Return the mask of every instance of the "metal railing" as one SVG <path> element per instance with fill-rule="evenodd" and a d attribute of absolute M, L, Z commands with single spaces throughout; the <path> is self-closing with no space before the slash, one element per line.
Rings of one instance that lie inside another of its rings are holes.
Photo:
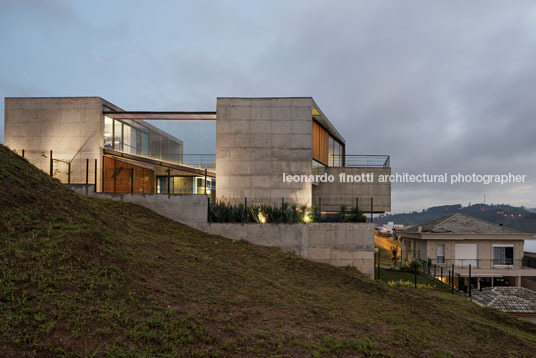
<path fill-rule="evenodd" d="M 139 147 L 132 146 L 123 142 L 117 143 L 115 147 L 110 146 L 104 148 L 115 150 L 124 153 L 134 155 L 141 157 L 178 164 L 200 169 L 207 169 L 214 170 L 216 166 L 216 154 L 191 154 L 169 153 L 159 153 L 155 154 L 147 153 L 143 153 Z"/>
<path fill-rule="evenodd" d="M 470 264 L 472 268 L 497 269 L 519 269 L 523 268 L 522 261 L 521 259 L 503 258 L 497 259 L 443 259 L 445 260 L 437 259 L 430 259 L 431 264 L 434 264 L 438 266 L 449 267 L 453 265 L 457 268 L 468 268 Z"/>
<path fill-rule="evenodd" d="M 386 168 L 390 168 L 390 155 L 339 155 L 333 154 L 330 159 L 330 166 L 337 167 L 363 167 Z"/>

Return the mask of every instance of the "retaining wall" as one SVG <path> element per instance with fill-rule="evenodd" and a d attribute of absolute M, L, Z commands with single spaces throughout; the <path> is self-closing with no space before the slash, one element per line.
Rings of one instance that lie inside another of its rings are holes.
<path fill-rule="evenodd" d="M 374 223 L 315 223 L 301 224 L 211 223 L 206 222 L 208 205 L 206 195 L 179 195 L 112 193 L 96 193 L 90 188 L 87 195 L 93 197 L 131 202 L 145 207 L 163 216 L 195 228 L 210 234 L 218 235 L 235 240 L 245 240 L 257 245 L 277 247 L 305 258 L 338 266 L 354 266 L 364 274 L 372 278 L 374 274 Z M 85 194 L 85 188 L 76 185 L 73 190 Z"/>

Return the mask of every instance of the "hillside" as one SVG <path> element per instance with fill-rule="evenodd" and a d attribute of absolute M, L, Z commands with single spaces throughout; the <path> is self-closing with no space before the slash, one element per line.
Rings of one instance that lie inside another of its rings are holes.
<path fill-rule="evenodd" d="M 504 204 L 496 204 L 492 205 L 484 204 L 476 204 L 465 207 L 459 205 L 447 205 L 428 208 L 420 212 L 416 212 L 386 215 L 374 219 L 374 221 L 380 225 L 385 224 L 389 221 L 405 225 L 414 225 L 428 221 L 444 215 L 456 213 L 460 213 L 472 216 L 509 227 L 524 232 L 536 233 L 536 213 L 533 209 L 529 209 L 522 207 L 516 207 Z"/>
<path fill-rule="evenodd" d="M 478 307 L 466 299 L 436 290 L 420 290 L 392 287 L 366 279 L 353 268 L 337 268 L 303 259 L 277 250 L 211 236 L 173 222 L 136 205 L 85 198 L 70 191 L 5 148 L 0 147 L 0 357 L 38 356 L 145 357 L 168 356 L 424 356 L 428 357 L 469 356 L 532 356 L 536 348 L 536 326 L 495 311 Z"/>

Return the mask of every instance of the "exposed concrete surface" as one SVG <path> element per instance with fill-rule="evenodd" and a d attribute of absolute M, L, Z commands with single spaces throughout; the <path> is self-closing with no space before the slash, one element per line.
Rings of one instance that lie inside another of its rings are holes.
<path fill-rule="evenodd" d="M 283 183 L 283 173 L 312 175 L 312 98 L 217 98 L 216 144 L 217 199 L 233 203 L 244 201 L 244 197 L 248 197 L 248 202 L 266 204 L 281 203 L 281 197 L 287 202 L 299 205 L 312 205 L 312 183 Z"/>
<path fill-rule="evenodd" d="M 338 266 L 353 266 L 372 279 L 374 275 L 374 224 L 368 223 L 321 223 L 299 224 L 265 224 L 207 223 L 198 228 L 203 231 L 237 240 L 244 240 L 258 245 L 278 247 L 286 251 L 293 252 L 305 258 Z"/>
<path fill-rule="evenodd" d="M 111 193 L 96 193 L 89 190 L 89 196 L 104 199 L 116 200 L 129 202 L 143 206 L 163 216 L 175 221 L 189 225 L 196 228 L 200 228 L 201 224 L 206 222 L 208 204 L 206 195 L 176 195 L 154 194 Z M 83 194 L 85 194 L 82 188 L 82 191 L 74 190 Z"/>
<path fill-rule="evenodd" d="M 95 172 L 95 159 L 97 159 L 97 172 L 101 173 L 102 157 L 101 149 L 103 140 L 102 105 L 111 105 L 99 97 L 59 97 L 55 98 L 5 98 L 5 145 L 19 154 L 24 150 L 25 158 L 38 168 L 48 173 L 50 172 L 50 150 L 53 150 L 54 168 L 54 176 L 63 182 L 67 182 L 68 166 L 67 162 L 71 162 L 71 183 L 85 183 L 86 167 L 86 159 L 89 159 L 89 182 L 94 184 Z M 101 176 L 97 175 L 98 186 L 100 191 Z"/>
<path fill-rule="evenodd" d="M 315 223 L 303 224 L 207 223 L 207 213 L 208 203 L 205 195 L 184 195 L 97 193 L 93 192 L 91 187 L 88 191 L 88 196 L 92 197 L 130 202 L 143 206 L 163 216 L 211 234 L 218 235 L 235 240 L 245 240 L 257 245 L 277 247 L 309 259 L 338 266 L 354 266 L 364 274 L 372 278 L 374 274 L 374 223 Z M 85 194 L 84 186 L 75 186 L 73 190 Z"/>
<path fill-rule="evenodd" d="M 380 175 L 391 175 L 391 168 L 385 168 L 345 167 L 329 167 L 326 171 L 327 175 L 334 175 L 334 182 L 322 182 L 317 185 L 312 185 L 313 205 L 318 206 L 321 198 L 322 210 L 329 211 L 339 211 L 341 205 L 346 205 L 348 208 L 355 207 L 357 197 L 359 200 L 359 208 L 364 212 L 371 213 L 371 197 L 373 197 L 373 204 L 372 208 L 373 212 L 381 213 L 391 211 L 391 184 L 388 182 L 379 182 Z M 373 176 L 374 182 L 339 182 L 340 175 L 356 177 L 370 172 Z"/>

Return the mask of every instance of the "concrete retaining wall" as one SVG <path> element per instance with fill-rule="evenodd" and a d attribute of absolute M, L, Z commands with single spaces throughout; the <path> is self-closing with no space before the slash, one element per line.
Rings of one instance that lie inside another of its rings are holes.
<path fill-rule="evenodd" d="M 203 195 L 174 195 L 148 194 L 96 193 L 90 188 L 88 195 L 93 197 L 131 202 L 145 207 L 163 216 L 195 228 L 210 234 L 219 235 L 229 239 L 238 240 L 245 240 L 254 244 L 265 246 L 277 247 L 305 258 L 338 266 L 354 266 L 364 274 L 372 278 L 374 274 L 374 223 L 317 223 L 303 224 L 207 223 L 207 198 Z M 76 185 L 75 191 L 85 194 L 85 188 Z"/>
<path fill-rule="evenodd" d="M 89 189 L 89 196 L 104 199 L 116 200 L 129 202 L 143 206 L 163 216 L 175 221 L 200 229 L 206 223 L 208 204 L 206 195 L 173 195 L 151 194 L 112 193 L 96 193 Z M 83 194 L 86 192 L 83 188 L 74 190 Z"/>
<path fill-rule="evenodd" d="M 236 240 L 244 240 L 258 245 L 278 247 L 286 251 L 293 252 L 305 258 L 338 266 L 353 266 L 372 279 L 374 275 L 374 223 L 321 223 L 299 224 L 258 224 L 208 223 L 201 226 L 200 230 L 213 234 Z"/>

